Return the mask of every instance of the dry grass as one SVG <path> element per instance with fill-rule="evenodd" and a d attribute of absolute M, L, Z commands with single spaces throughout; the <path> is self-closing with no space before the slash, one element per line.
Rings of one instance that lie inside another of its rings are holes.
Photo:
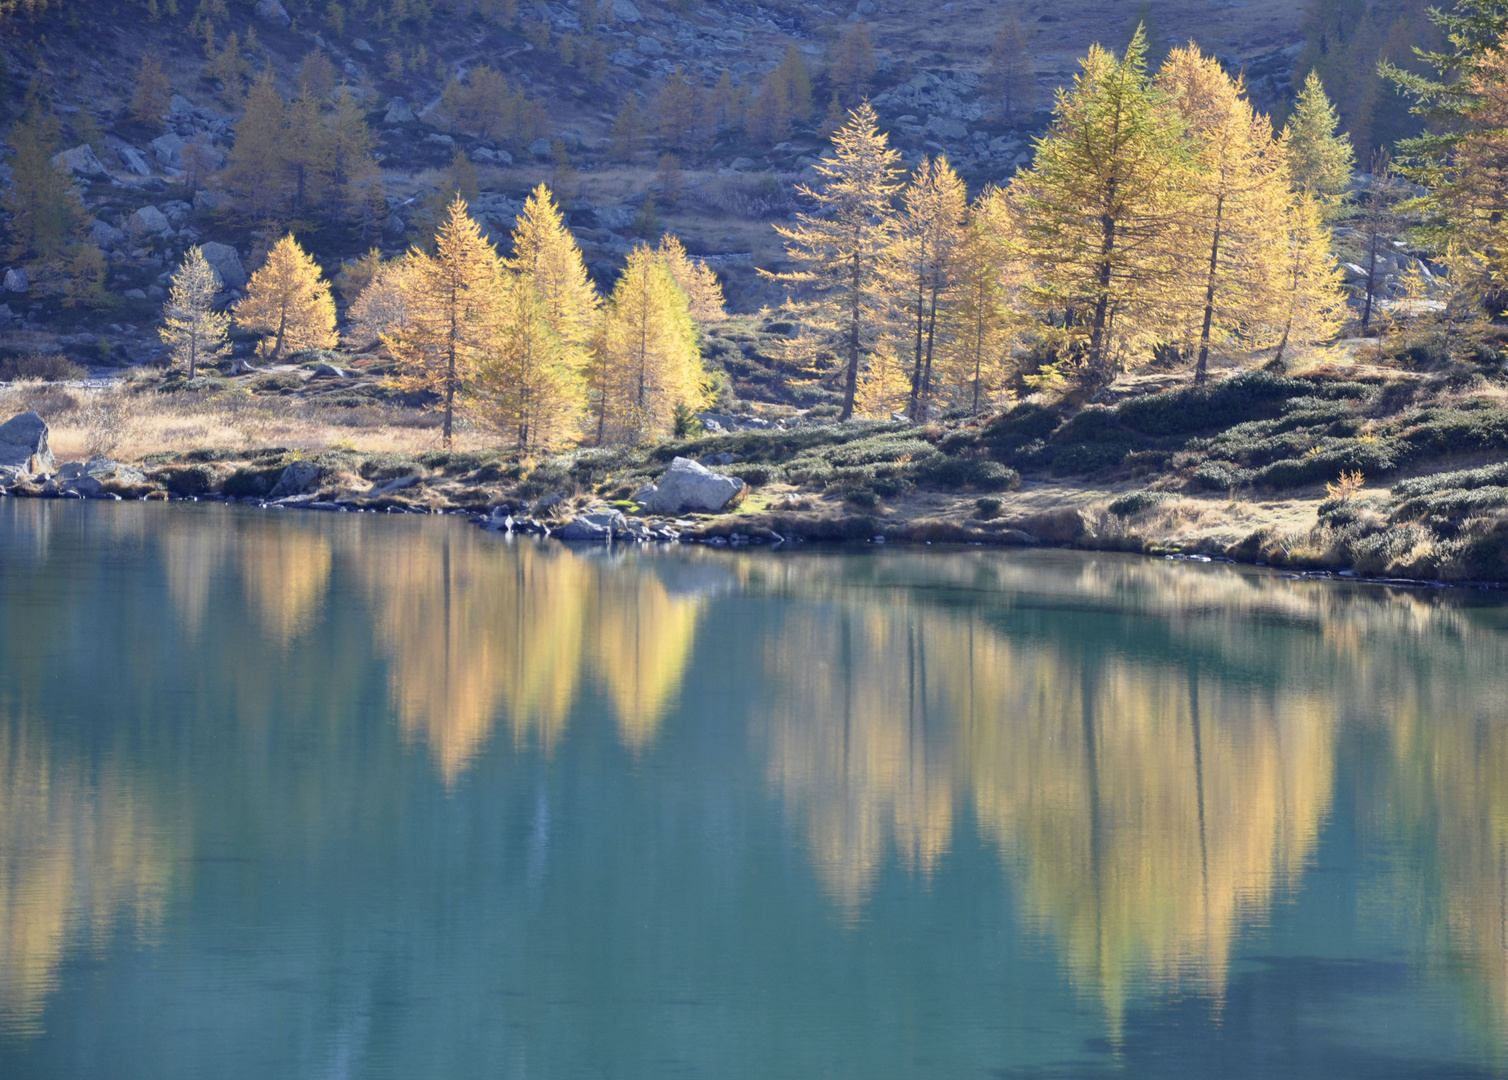
<path fill-rule="evenodd" d="M 48 422 L 53 453 L 59 461 L 84 459 L 97 452 L 135 461 L 150 453 L 205 448 L 238 450 L 274 446 L 315 451 L 337 447 L 362 451 L 415 453 L 440 446 L 438 418 L 415 410 L 371 406 L 358 408 L 323 407 L 288 398 L 237 393 L 160 393 L 136 380 L 101 388 L 22 383 L 0 385 L 0 418 L 33 409 Z M 462 429 L 456 433 L 456 450 L 481 449 L 497 442 L 489 433 Z"/>

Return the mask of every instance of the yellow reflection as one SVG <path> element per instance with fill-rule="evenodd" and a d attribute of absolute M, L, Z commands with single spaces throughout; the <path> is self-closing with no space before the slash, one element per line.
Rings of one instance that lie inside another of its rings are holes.
<path fill-rule="evenodd" d="M 329 541 L 317 530 L 279 521 L 245 526 L 236 535 L 236 558 L 248 597 L 266 633 L 280 645 L 286 646 L 310 625 L 322 606 L 329 583 L 333 557 Z"/>
<path fill-rule="evenodd" d="M 673 596 L 653 574 L 624 567 L 597 568 L 598 583 L 593 593 L 591 664 L 608 692 L 623 743 L 636 753 L 652 742 L 661 721 L 678 696 L 691 658 L 702 604 L 695 598 Z"/>
<path fill-rule="evenodd" d="M 27 734 L 24 724 L 0 725 L 0 1033 L 38 1034 L 46 996 L 57 986 L 59 969 L 67 950 L 86 940 L 103 949 L 119 920 L 130 920 L 138 934 L 148 933 L 161 924 L 169 889 L 174 855 L 149 811 L 113 769 L 93 783 L 84 780 L 77 769 L 51 763 L 40 739 Z"/>

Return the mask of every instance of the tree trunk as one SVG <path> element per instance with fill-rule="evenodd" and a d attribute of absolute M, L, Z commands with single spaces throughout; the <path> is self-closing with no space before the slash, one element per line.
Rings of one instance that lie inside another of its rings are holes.
<path fill-rule="evenodd" d="M 1362 325 L 1363 331 L 1369 327 L 1372 312 L 1376 281 L 1377 246 L 1379 237 L 1374 232 L 1369 239 L 1367 278 Z"/>
<path fill-rule="evenodd" d="M 859 253 L 853 255 L 851 286 L 850 317 L 847 370 L 846 374 L 844 400 L 839 420 L 844 422 L 853 416 L 859 361 L 860 329 L 860 319 L 862 271 Z"/>
<path fill-rule="evenodd" d="M 1094 309 L 1090 347 L 1089 364 L 1091 371 L 1099 373 L 1102 366 L 1109 309 L 1109 290 L 1112 272 L 1112 259 L 1115 243 L 1116 224 L 1114 219 L 1108 215 L 1102 218 L 1102 236 L 1101 259 L 1097 276 L 1099 290 Z"/>
<path fill-rule="evenodd" d="M 1201 385 L 1207 380 L 1207 363 L 1216 289 L 1216 278 L 1222 225 L 1224 195 L 1217 197 L 1215 224 L 1211 247 L 1200 347 L 1196 363 L 1195 384 Z"/>
<path fill-rule="evenodd" d="M 922 398 L 920 403 L 924 411 L 932 396 L 932 381 L 931 381 L 939 287 L 934 278 L 930 299 L 929 322 L 927 331 L 925 365 L 922 382 Z M 924 417 L 916 417 L 918 423 Z"/>
<path fill-rule="evenodd" d="M 919 411 L 922 382 L 923 346 L 923 333 L 925 298 L 924 276 L 919 274 L 917 284 L 917 295 L 913 369 L 911 379 L 911 393 L 907 412 L 914 424 L 920 421 Z"/>

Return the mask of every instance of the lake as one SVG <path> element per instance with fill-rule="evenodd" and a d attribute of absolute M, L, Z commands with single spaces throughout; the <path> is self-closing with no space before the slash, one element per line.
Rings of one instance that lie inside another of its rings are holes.
<path fill-rule="evenodd" d="M 49 502 L 0 499 L 0 1077 L 23 1078 L 922 1077 L 1467 1077 L 1508 1075 L 1508 610 L 1505 593 L 1286 580 L 1264 570 L 1060 551 L 901 549 L 753 551 L 579 549 L 497 537 L 453 518 L 278 512 L 223 505 Z"/>

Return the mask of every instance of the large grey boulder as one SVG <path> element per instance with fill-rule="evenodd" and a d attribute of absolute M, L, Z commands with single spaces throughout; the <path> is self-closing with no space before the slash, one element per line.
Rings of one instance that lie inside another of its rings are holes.
<path fill-rule="evenodd" d="M 660 514 L 673 514 L 691 511 L 718 512 L 733 504 L 746 493 L 746 485 L 742 480 L 714 473 L 691 459 L 677 457 L 650 493 L 647 488 L 641 492 L 643 501 L 635 497 L 648 512 Z"/>
<path fill-rule="evenodd" d="M 632 24 L 639 23 L 642 19 L 641 13 L 631 0 L 612 0 L 611 6 L 615 19 L 620 22 Z"/>
<path fill-rule="evenodd" d="M 384 116 L 384 122 L 389 124 L 408 123 L 414 122 L 416 118 L 412 110 L 403 97 L 395 97 L 390 100 Z"/>
<path fill-rule="evenodd" d="M 288 12 L 278 0 L 257 0 L 254 11 L 257 18 L 267 24 L 282 28 L 288 28 L 292 21 Z"/>
<path fill-rule="evenodd" d="M 55 463 L 48 441 L 49 430 L 45 421 L 35 412 L 26 412 L 13 417 L 0 427 L 0 465 L 22 470 L 29 474 L 52 471 Z"/>
<path fill-rule="evenodd" d="M 219 276 L 223 287 L 227 289 L 240 289 L 246 285 L 248 278 L 238 253 L 231 245 L 212 241 L 199 245 L 203 256 Z"/>
<path fill-rule="evenodd" d="M 5 271 L 3 282 L 3 289 L 8 292 L 24 294 L 28 292 L 30 284 L 29 275 L 25 270 L 12 268 Z"/>
<path fill-rule="evenodd" d="M 91 239 L 100 249 L 110 249 L 121 243 L 125 235 L 118 229 L 104 221 L 95 218 L 89 225 L 87 229 Z"/>
<path fill-rule="evenodd" d="M 134 175 L 144 177 L 151 175 L 152 169 L 146 158 L 140 151 L 133 147 L 123 145 L 119 145 L 114 148 L 117 156 L 126 170 Z"/>
<path fill-rule="evenodd" d="M 166 169 L 183 169 L 183 153 L 188 144 L 184 139 L 173 133 L 168 133 L 151 140 L 148 144 L 159 164 Z"/>
<path fill-rule="evenodd" d="M 172 231 L 170 223 L 165 215 L 154 206 L 149 205 L 138 208 L 131 216 L 129 222 L 132 232 L 140 236 L 159 235 Z"/>
<path fill-rule="evenodd" d="M 296 461 L 285 468 L 269 495 L 270 498 L 279 498 L 294 495 L 302 494 L 315 484 L 319 477 L 319 468 L 311 462 Z"/>
<path fill-rule="evenodd" d="M 626 535 L 629 531 L 628 521 L 625 515 L 618 511 L 606 511 L 580 515 L 552 533 L 555 538 L 568 541 L 605 541 L 617 536 Z"/>
<path fill-rule="evenodd" d="M 89 144 L 84 144 L 61 152 L 54 157 L 54 163 L 76 175 L 85 176 L 106 175 L 106 170 Z"/>

